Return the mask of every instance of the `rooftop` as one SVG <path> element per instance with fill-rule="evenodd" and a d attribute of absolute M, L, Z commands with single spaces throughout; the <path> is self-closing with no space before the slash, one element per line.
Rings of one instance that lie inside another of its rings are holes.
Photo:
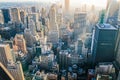
<path fill-rule="evenodd" d="M 118 29 L 113 26 L 109 24 L 105 23 L 101 24 L 97 24 L 96 26 L 100 29 L 104 29 L 111 30 L 116 30 Z"/>
<path fill-rule="evenodd" d="M 0 44 L 0 47 L 4 47 L 8 45 L 7 43 L 3 43 L 5 44 Z"/>

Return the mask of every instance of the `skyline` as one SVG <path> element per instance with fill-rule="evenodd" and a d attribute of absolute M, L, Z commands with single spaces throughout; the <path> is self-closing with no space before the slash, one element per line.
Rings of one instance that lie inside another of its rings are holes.
<path fill-rule="evenodd" d="M 104 7 L 105 9 L 107 2 L 107 0 L 78 0 L 80 1 L 76 0 L 77 1 L 73 0 L 70 0 L 70 6 L 73 7 L 79 7 L 81 3 L 82 4 L 94 5 L 100 7 Z M 33 1 L 38 2 L 51 2 L 49 3 L 59 2 L 59 1 L 63 3 L 65 1 L 63 0 L 19 0 L 21 1 L 15 0 L 10 0 L 8 1 L 4 0 L 0 0 L 0 2 L 26 2 L 31 1 L 35 2 Z"/>
<path fill-rule="evenodd" d="M 0 80 L 120 80 L 120 5 L 119 0 L 0 0 L 0 76 Z M 2 63 L 3 67 L 1 67 Z"/>

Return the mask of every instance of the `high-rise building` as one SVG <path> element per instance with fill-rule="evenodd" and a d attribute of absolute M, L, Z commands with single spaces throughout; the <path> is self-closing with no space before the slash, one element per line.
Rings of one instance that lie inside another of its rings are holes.
<path fill-rule="evenodd" d="M 70 7 L 70 0 L 65 0 L 65 12 L 67 12 L 68 14 Z"/>
<path fill-rule="evenodd" d="M 106 9 L 107 11 L 109 7 L 112 1 L 113 0 L 107 0 L 107 4 Z"/>
<path fill-rule="evenodd" d="M 117 23 L 118 12 L 119 6 L 119 2 L 118 4 L 117 0 L 108 0 L 106 10 L 105 22 L 107 22 L 113 25 L 116 25 Z"/>
<path fill-rule="evenodd" d="M 66 69 L 68 66 L 68 51 L 62 50 L 64 51 L 60 51 L 59 56 L 59 69 Z"/>
<path fill-rule="evenodd" d="M 57 26 L 56 21 L 56 7 L 57 6 L 53 5 L 50 7 L 49 16 L 50 26 L 49 30 L 51 31 L 52 30 L 57 30 L 56 24 Z"/>
<path fill-rule="evenodd" d="M 11 19 L 10 17 L 10 13 L 9 9 L 2 9 L 3 19 L 4 17 L 4 23 L 8 23 Z"/>
<path fill-rule="evenodd" d="M 36 11 L 36 7 L 35 6 L 31 7 L 32 14 L 33 13 L 37 12 Z"/>
<path fill-rule="evenodd" d="M 50 9 L 49 18 L 49 29 L 48 38 L 48 42 L 57 43 L 59 38 L 59 32 L 58 25 L 56 21 L 56 10 L 55 5 L 52 5 Z"/>
<path fill-rule="evenodd" d="M 14 50 L 17 51 L 22 51 L 23 53 L 27 53 L 26 44 L 26 42 L 22 34 L 16 34 L 15 38 L 14 39 Z"/>
<path fill-rule="evenodd" d="M 75 9 L 74 17 L 74 21 L 75 23 L 79 23 L 80 25 L 80 27 L 85 27 L 86 25 L 86 21 L 87 13 L 83 11 L 82 11 L 78 8 Z"/>
<path fill-rule="evenodd" d="M 31 18 L 35 23 L 38 22 L 38 13 L 31 13 L 29 14 L 28 15 L 28 20 L 29 22 Z"/>
<path fill-rule="evenodd" d="M 117 28 L 116 28 L 113 26 L 109 24 L 104 24 L 106 23 L 102 24 L 97 24 L 95 28 L 95 31 L 93 32 L 92 43 L 91 49 L 92 51 L 93 61 L 93 65 L 94 63 L 103 62 L 110 62 L 114 60 L 115 60 L 115 48 L 117 33 Z"/>
<path fill-rule="evenodd" d="M 120 25 L 116 27 L 118 27 L 118 34 L 116 42 L 116 46 L 115 50 L 116 54 L 116 58 L 117 66 L 119 66 L 120 64 Z"/>
<path fill-rule="evenodd" d="M 30 18 L 30 21 L 28 25 L 30 30 L 33 36 L 34 34 L 34 37 L 37 33 L 36 32 L 36 28 L 35 23 L 32 18 L 31 20 Z"/>
<path fill-rule="evenodd" d="M 42 25 L 45 25 L 46 24 L 45 19 L 47 15 L 46 13 L 46 9 L 44 8 L 42 8 L 41 11 L 41 17 Z"/>
<path fill-rule="evenodd" d="M 78 54 L 82 54 L 82 51 L 83 43 L 81 39 L 78 39 L 76 46 L 76 50 Z"/>
<path fill-rule="evenodd" d="M 9 44 L 0 44 L 0 62 L 6 67 L 7 67 L 7 63 L 10 61 L 13 61 L 13 59 L 10 48 Z"/>
<path fill-rule="evenodd" d="M 46 10 L 47 9 L 43 8 L 41 10 L 41 17 L 44 18 L 46 17 Z"/>
<path fill-rule="evenodd" d="M 57 14 L 57 22 L 59 27 L 62 25 L 63 21 L 63 14 L 62 7 L 61 5 L 58 9 Z"/>
<path fill-rule="evenodd" d="M 20 62 L 12 63 L 14 62 L 9 62 L 7 68 L 8 70 L 14 78 L 16 80 L 25 80 L 24 75 L 22 68 L 22 66 Z"/>
<path fill-rule="evenodd" d="M 25 19 L 26 15 L 25 11 L 20 11 L 20 15 L 21 21 L 24 25 L 25 22 Z"/>
<path fill-rule="evenodd" d="M 26 28 L 24 31 L 25 41 L 26 39 L 26 44 L 28 47 L 32 47 L 34 43 L 33 37 L 31 31 L 31 30 Z"/>
<path fill-rule="evenodd" d="M 3 15 L 1 9 L 0 11 L 0 24 L 4 24 L 4 20 Z"/>
<path fill-rule="evenodd" d="M 41 49 L 40 42 L 37 42 L 36 45 L 36 55 L 39 57 L 41 54 Z"/>
<path fill-rule="evenodd" d="M 4 65 L 0 62 L 0 72 L 1 72 L 0 76 L 0 80 L 15 80 L 11 74 L 9 72 Z"/>
<path fill-rule="evenodd" d="M 118 17 L 118 25 L 120 25 L 120 0 L 119 2 L 119 6 Z"/>
<path fill-rule="evenodd" d="M 74 30 L 76 37 L 75 35 L 75 39 L 84 32 L 86 32 L 83 30 L 86 30 L 86 26 L 87 18 L 87 13 L 82 11 L 78 8 L 75 9 L 74 18 L 74 28 L 75 32 Z"/>
<path fill-rule="evenodd" d="M 104 62 L 106 63 L 102 62 L 104 63 L 99 63 L 95 68 L 96 80 L 118 80 L 116 79 L 114 73 L 115 75 L 115 68 L 113 64 L 109 62 Z"/>
<path fill-rule="evenodd" d="M 21 20 L 20 16 L 20 12 L 18 8 L 11 8 L 11 21 L 14 22 L 20 22 Z"/>

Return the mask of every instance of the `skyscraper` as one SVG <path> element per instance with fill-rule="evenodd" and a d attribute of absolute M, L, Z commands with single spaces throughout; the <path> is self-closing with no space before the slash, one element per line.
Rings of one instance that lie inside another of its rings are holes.
<path fill-rule="evenodd" d="M 63 14 L 62 7 L 61 5 L 58 9 L 57 14 L 57 22 L 59 27 L 62 25 L 63 21 Z"/>
<path fill-rule="evenodd" d="M 83 41 L 80 39 L 79 38 L 76 44 L 76 48 L 77 54 L 82 54 Z"/>
<path fill-rule="evenodd" d="M 15 38 L 14 39 L 14 50 L 17 51 L 22 51 L 23 53 L 27 53 L 26 44 L 26 42 L 22 34 L 16 34 Z"/>
<path fill-rule="evenodd" d="M 115 62 L 114 62 L 116 69 L 116 71 L 118 78 L 117 80 L 119 80 L 120 76 L 120 72 L 119 74 L 120 68 L 120 25 L 116 27 L 118 28 L 118 33 L 116 42 L 115 53 L 116 53 L 115 58 Z"/>
<path fill-rule="evenodd" d="M 119 6 L 118 17 L 118 25 L 120 25 L 120 0 L 119 2 Z"/>
<path fill-rule="evenodd" d="M 105 22 L 107 22 L 113 25 L 116 25 L 117 23 L 118 12 L 119 6 L 119 2 L 118 4 L 117 0 L 108 0 L 106 10 Z"/>
<path fill-rule="evenodd" d="M 32 20 L 34 19 L 30 19 L 30 21 L 28 25 L 30 30 L 33 36 L 34 35 L 35 36 L 37 34 L 36 31 L 35 21 Z"/>
<path fill-rule="evenodd" d="M 21 21 L 24 25 L 25 22 L 25 19 L 26 15 L 25 11 L 20 11 L 20 15 Z"/>
<path fill-rule="evenodd" d="M 0 44 L 0 62 L 6 67 L 7 67 L 7 63 L 10 61 L 13 62 L 13 58 L 11 52 L 9 44 Z"/>
<path fill-rule="evenodd" d="M 109 7 L 112 1 L 113 0 L 107 0 L 107 4 L 106 9 L 107 11 Z"/>
<path fill-rule="evenodd" d="M 46 24 L 45 20 L 47 13 L 46 15 L 46 10 L 47 9 L 43 8 L 41 10 L 41 15 L 42 25 L 45 25 Z"/>
<path fill-rule="evenodd" d="M 31 7 L 32 14 L 33 13 L 37 12 L 36 11 L 36 7 L 35 6 Z"/>
<path fill-rule="evenodd" d="M 48 38 L 48 42 L 57 43 L 59 38 L 59 32 L 58 25 L 56 19 L 56 9 L 55 5 L 52 5 L 50 9 L 49 18 L 49 22 L 50 20 L 49 25 L 49 29 Z"/>
<path fill-rule="evenodd" d="M 69 12 L 70 0 L 65 0 L 65 12 Z"/>
<path fill-rule="evenodd" d="M 9 9 L 2 9 L 3 19 L 4 17 L 4 23 L 8 23 L 11 19 L 10 17 L 10 13 Z"/>
<path fill-rule="evenodd" d="M 68 52 L 64 50 L 62 51 L 60 51 L 59 56 L 59 68 L 62 69 L 66 69 L 68 66 Z"/>
<path fill-rule="evenodd" d="M 75 22 L 74 27 L 75 25 L 74 29 L 75 31 L 74 30 L 76 37 L 75 35 L 75 39 L 79 37 L 78 36 L 82 34 L 85 29 L 86 31 L 86 27 L 87 17 L 87 13 L 82 11 L 78 8 L 75 9 L 74 18 L 74 24 Z"/>
<path fill-rule="evenodd" d="M 3 24 L 4 22 L 4 20 L 3 15 L 1 9 L 0 12 L 0 24 Z"/>
<path fill-rule="evenodd" d="M 18 8 L 11 8 L 11 20 L 14 22 L 20 22 L 21 21 L 20 16 L 20 12 Z"/>
<path fill-rule="evenodd" d="M 14 62 L 9 62 L 7 68 L 8 70 L 14 78 L 16 80 L 25 80 L 23 72 L 21 63 L 20 62 L 12 63 Z"/>
<path fill-rule="evenodd" d="M 114 60 L 115 60 L 115 54 L 114 50 L 115 52 L 115 48 L 117 33 L 117 28 L 116 28 L 109 24 L 97 24 L 95 28 L 95 31 L 93 32 L 92 45 L 91 50 L 92 48 L 93 63 L 104 62 L 110 62 Z"/>
<path fill-rule="evenodd" d="M 46 17 L 46 10 L 47 9 L 43 8 L 41 10 L 41 17 L 44 18 Z"/>
<path fill-rule="evenodd" d="M 50 7 L 49 16 L 50 26 L 49 30 L 52 31 L 53 30 L 57 30 L 56 17 L 56 8 L 55 7 L 57 6 L 53 5 Z"/>
<path fill-rule="evenodd" d="M 1 72 L 0 76 L 0 80 L 14 80 L 13 76 L 11 75 L 4 65 L 0 62 L 0 72 Z"/>
<path fill-rule="evenodd" d="M 28 18 L 29 20 L 27 21 L 30 21 L 31 18 L 35 23 L 38 22 L 38 13 L 30 13 L 32 14 L 28 14 Z"/>

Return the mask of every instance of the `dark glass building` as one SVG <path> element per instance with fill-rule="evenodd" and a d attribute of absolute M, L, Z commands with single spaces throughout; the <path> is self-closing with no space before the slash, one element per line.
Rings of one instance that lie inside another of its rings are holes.
<path fill-rule="evenodd" d="M 10 18 L 10 13 L 9 9 L 2 9 L 2 13 L 4 18 L 4 23 L 8 23 L 11 19 Z"/>
<path fill-rule="evenodd" d="M 117 35 L 117 28 L 116 28 L 109 24 L 98 24 L 95 26 L 95 30 L 93 34 L 92 43 L 91 49 L 92 49 L 93 64 L 95 64 L 99 62 L 110 62 L 114 60 L 115 60 L 115 47 Z"/>

